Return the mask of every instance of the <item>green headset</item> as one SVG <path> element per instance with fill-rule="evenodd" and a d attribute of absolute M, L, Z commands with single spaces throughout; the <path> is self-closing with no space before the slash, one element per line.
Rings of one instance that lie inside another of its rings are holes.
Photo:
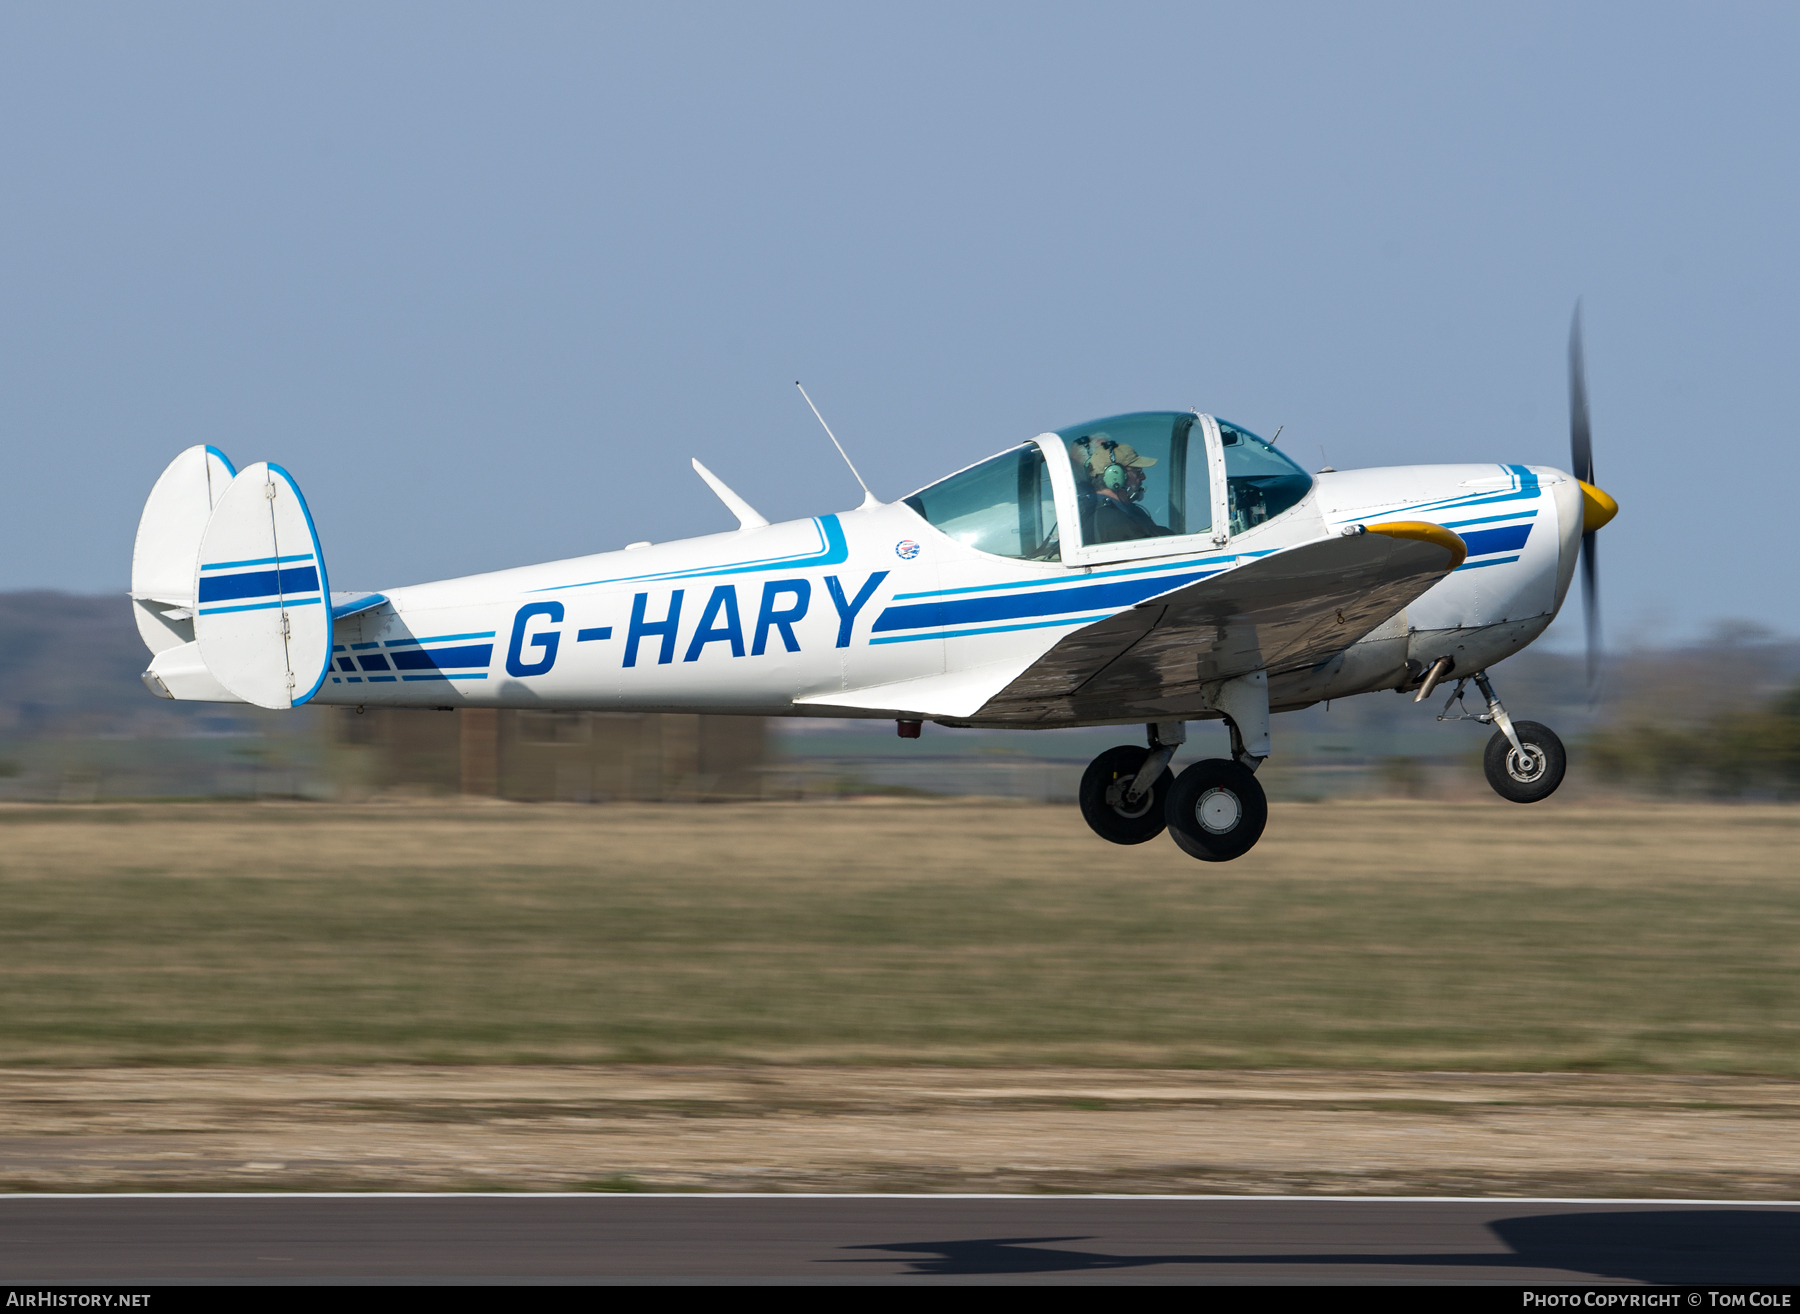
<path fill-rule="evenodd" d="M 1102 472 L 1101 477 L 1104 487 L 1113 491 L 1123 490 L 1128 482 L 1127 468 L 1118 462 L 1116 456 L 1117 440 L 1105 439 L 1101 445 L 1108 455 L 1109 463 Z"/>
<path fill-rule="evenodd" d="M 1102 439 L 1101 446 L 1108 456 L 1109 462 L 1098 475 L 1103 487 L 1110 491 L 1122 491 L 1128 484 L 1127 467 L 1117 461 L 1116 454 L 1117 440 Z M 1075 441 L 1088 455 L 1088 463 L 1091 470 L 1092 452 L 1092 435 L 1086 435 Z"/>

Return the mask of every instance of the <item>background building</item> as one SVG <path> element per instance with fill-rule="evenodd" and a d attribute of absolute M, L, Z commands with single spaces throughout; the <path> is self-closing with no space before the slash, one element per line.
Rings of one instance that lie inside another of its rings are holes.
<path fill-rule="evenodd" d="M 697 800 L 762 797 L 767 744 L 762 717 L 471 709 L 446 712 L 406 709 L 321 708 L 316 712 L 327 736 L 333 776 L 351 791 L 383 792 L 401 790 L 531 801 Z"/>

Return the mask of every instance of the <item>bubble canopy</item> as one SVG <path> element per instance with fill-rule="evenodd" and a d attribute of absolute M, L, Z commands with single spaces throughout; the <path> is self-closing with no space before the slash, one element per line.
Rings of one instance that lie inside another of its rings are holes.
<path fill-rule="evenodd" d="M 904 499 L 905 504 L 940 531 L 979 551 L 1021 560 L 1052 560 L 1061 557 L 1065 533 L 1076 547 L 1213 533 L 1215 516 L 1224 513 L 1229 533 L 1239 533 L 1276 517 L 1303 499 L 1313 479 L 1267 441 L 1239 425 L 1218 421 L 1226 495 L 1221 508 L 1214 487 L 1215 465 L 1202 417 L 1189 410 L 1120 414 L 1056 431 L 966 468 Z M 1049 461 L 1067 459 L 1074 491 L 1073 506 L 1064 506 L 1060 517 Z"/>

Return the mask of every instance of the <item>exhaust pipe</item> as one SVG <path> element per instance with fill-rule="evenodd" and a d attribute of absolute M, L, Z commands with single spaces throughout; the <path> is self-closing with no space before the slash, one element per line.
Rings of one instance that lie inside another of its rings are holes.
<path fill-rule="evenodd" d="M 1454 669 L 1454 658 L 1447 656 L 1442 656 L 1435 661 L 1427 672 L 1419 690 L 1413 701 L 1419 703 L 1429 696 L 1440 681 Z"/>

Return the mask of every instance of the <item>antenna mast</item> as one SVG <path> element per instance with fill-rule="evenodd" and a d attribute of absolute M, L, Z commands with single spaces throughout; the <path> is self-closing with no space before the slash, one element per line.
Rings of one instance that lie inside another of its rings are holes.
<path fill-rule="evenodd" d="M 860 474 L 844 449 L 798 379 L 795 385 L 817 418 L 855 478 L 865 493 L 865 500 L 858 509 L 867 509 L 881 505 Z"/>

